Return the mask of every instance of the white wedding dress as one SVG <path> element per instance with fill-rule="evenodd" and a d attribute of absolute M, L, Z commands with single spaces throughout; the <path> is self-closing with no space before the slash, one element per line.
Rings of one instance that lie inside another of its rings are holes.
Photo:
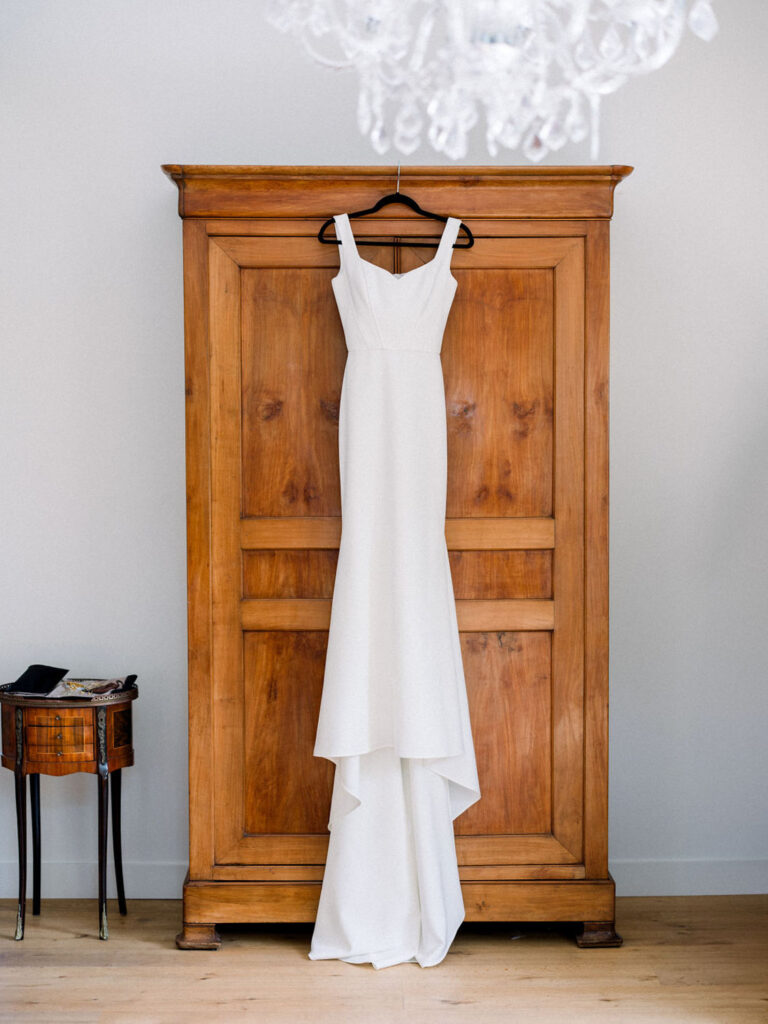
<path fill-rule="evenodd" d="M 323 687 L 314 754 L 335 762 L 328 854 L 309 958 L 334 958 L 381 968 L 402 962 L 432 966 L 443 960 L 465 915 L 457 864 L 452 820 L 480 798 L 451 575 L 445 538 L 447 442 L 445 393 L 440 354 L 443 334 L 458 282 L 450 273 L 450 256 L 461 221 L 449 216 L 434 258 L 404 274 L 393 274 L 360 257 L 346 213 L 334 217 L 340 244 L 340 271 L 332 280 L 348 351 L 340 399 L 339 432 L 342 532 L 333 595 Z"/>

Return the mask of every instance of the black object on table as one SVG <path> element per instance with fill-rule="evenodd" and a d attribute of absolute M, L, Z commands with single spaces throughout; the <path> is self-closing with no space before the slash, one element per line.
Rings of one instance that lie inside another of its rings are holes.
<path fill-rule="evenodd" d="M 27 849 L 26 776 L 30 775 L 33 859 L 33 915 L 40 913 L 40 774 L 59 776 L 80 771 L 98 775 L 99 939 L 108 939 L 106 888 L 107 828 L 110 779 L 112 798 L 112 834 L 119 909 L 122 916 L 127 913 L 122 866 L 121 833 L 121 769 L 135 763 L 132 739 L 132 701 L 138 697 L 138 687 L 131 681 L 122 689 L 100 696 L 54 698 L 21 696 L 8 690 L 13 684 L 0 685 L 0 705 L 2 716 L 2 766 L 14 771 L 19 855 L 19 897 L 15 939 L 23 939 L 25 922 Z"/>

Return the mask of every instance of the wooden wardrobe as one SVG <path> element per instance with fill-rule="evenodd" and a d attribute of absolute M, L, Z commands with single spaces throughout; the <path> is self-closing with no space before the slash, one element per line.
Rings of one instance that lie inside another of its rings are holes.
<path fill-rule="evenodd" d="M 632 167 L 402 167 L 399 187 L 427 209 L 462 218 L 475 235 L 473 248 L 453 250 L 451 266 L 458 285 L 442 348 L 448 423 L 447 538 L 482 798 L 454 823 L 467 920 L 573 922 L 580 946 L 619 945 L 614 925 L 615 887 L 608 868 L 609 227 L 615 186 Z M 189 870 L 185 883 L 181 948 L 218 948 L 217 923 L 313 921 L 323 875 L 333 765 L 313 754 L 341 520 L 338 460 L 338 412 L 346 348 L 330 282 L 340 263 L 338 246 L 319 244 L 317 233 L 327 217 L 364 208 L 395 189 L 396 167 L 165 165 L 163 169 L 177 184 L 183 225 L 188 524 L 189 732 Z M 433 257 L 433 249 L 407 246 L 409 238 L 435 235 L 436 224 L 399 205 L 353 222 L 357 239 L 399 236 L 400 248 L 364 246 L 362 256 L 398 273 Z"/>

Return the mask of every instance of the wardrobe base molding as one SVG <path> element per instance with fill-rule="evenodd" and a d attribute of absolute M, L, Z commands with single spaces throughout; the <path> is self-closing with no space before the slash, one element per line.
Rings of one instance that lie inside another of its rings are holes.
<path fill-rule="evenodd" d="M 577 944 L 586 948 L 622 944 L 614 929 L 615 883 L 609 872 L 607 879 L 560 881 L 490 881 L 461 883 L 467 922 L 494 921 L 579 923 L 583 928 L 577 937 Z M 223 924 L 312 923 L 315 919 L 321 886 L 321 881 L 287 882 L 230 882 L 190 881 L 187 875 L 183 892 L 183 928 L 175 940 L 179 949 L 217 949 L 221 941 L 215 925 Z"/>

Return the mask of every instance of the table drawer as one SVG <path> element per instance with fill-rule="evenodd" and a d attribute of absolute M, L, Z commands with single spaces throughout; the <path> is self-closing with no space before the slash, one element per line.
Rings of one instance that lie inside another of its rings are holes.
<path fill-rule="evenodd" d="M 44 707 L 40 708 L 24 708 L 24 721 L 27 726 L 54 727 L 65 726 L 88 725 L 93 726 L 93 710 L 89 708 L 53 708 Z"/>
<path fill-rule="evenodd" d="M 84 723 L 81 717 L 79 722 L 71 723 L 59 722 L 56 726 L 36 725 L 27 725 L 25 732 L 27 758 L 31 761 L 40 761 L 59 760 L 68 761 L 89 760 L 93 758 L 93 728 L 90 722 Z"/>

